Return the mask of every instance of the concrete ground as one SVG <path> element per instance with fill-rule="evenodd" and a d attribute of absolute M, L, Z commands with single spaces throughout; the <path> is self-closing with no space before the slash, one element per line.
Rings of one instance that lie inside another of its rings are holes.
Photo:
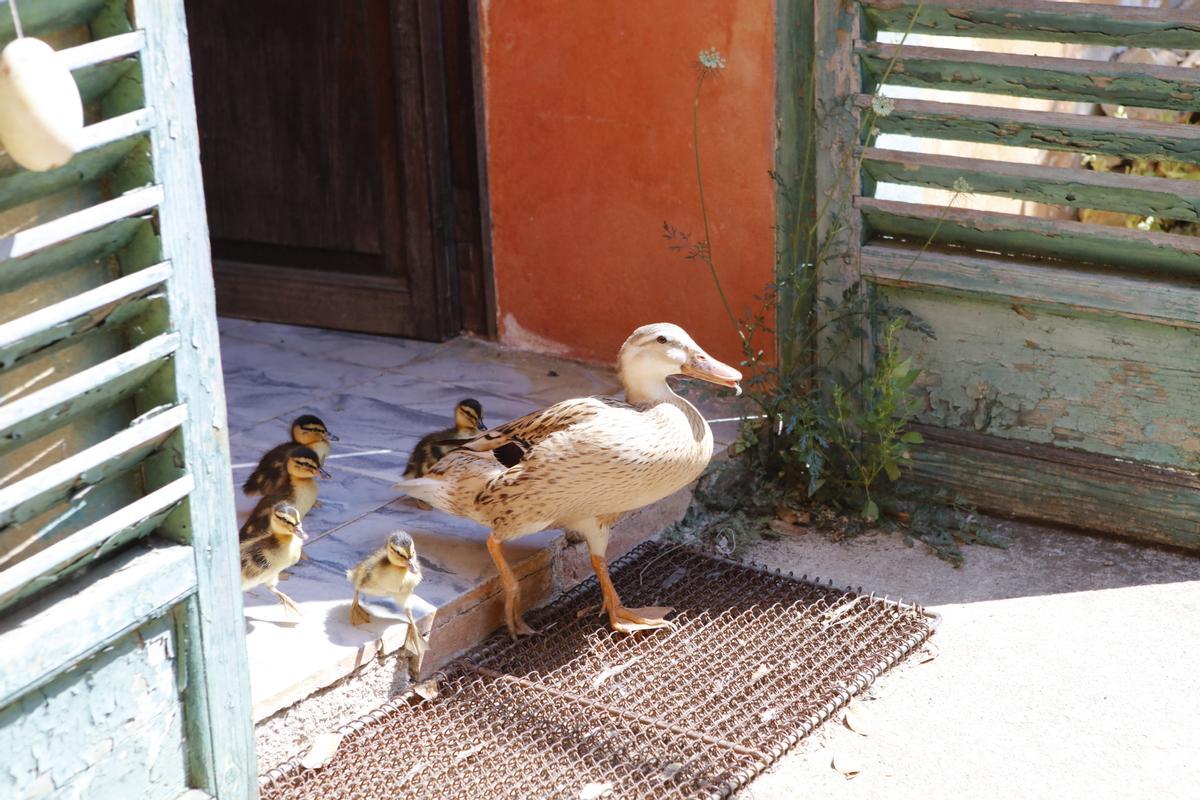
<path fill-rule="evenodd" d="M 930 644 L 876 682 L 864 699 L 869 735 L 863 736 L 832 720 L 739 794 L 739 800 L 817 796 L 843 798 L 1200 798 L 1200 558 L 1078 533 L 1006 523 L 1011 549 L 968 548 L 966 565 L 956 570 L 920 546 L 906 547 L 899 536 L 881 534 L 837 543 L 815 533 L 757 545 L 747 559 L 918 602 L 944 617 Z M 833 759 L 861 770 L 850 780 L 831 766 Z"/>

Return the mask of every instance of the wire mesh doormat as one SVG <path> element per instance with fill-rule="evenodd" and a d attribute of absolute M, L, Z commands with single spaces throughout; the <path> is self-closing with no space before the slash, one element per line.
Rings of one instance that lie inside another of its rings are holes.
<path fill-rule="evenodd" d="M 261 777 L 261 797 L 378 800 L 397 798 L 683 798 L 728 796 L 760 772 L 931 635 L 935 618 L 923 609 L 673 547 L 649 541 L 613 564 L 612 577 L 624 602 L 630 606 L 673 605 L 676 628 L 626 635 L 611 633 L 598 613 L 599 592 L 593 578 L 526 618 L 541 633 L 514 643 L 502 632 L 441 671 L 436 698 L 401 697 L 346 726 L 337 754 L 323 767 L 308 770 L 295 758 Z"/>

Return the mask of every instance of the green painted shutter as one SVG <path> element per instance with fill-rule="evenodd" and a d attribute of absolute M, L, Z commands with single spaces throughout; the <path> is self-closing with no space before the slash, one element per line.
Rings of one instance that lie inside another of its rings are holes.
<path fill-rule="evenodd" d="M 47 39 L 68 61 L 87 105 L 86 147 L 66 167 L 47 173 L 28 173 L 0 155 L 0 483 L 0 752 L 13 759 L 0 774 L 0 796 L 21 797 L 47 791 L 82 797 L 175 797 L 192 787 L 225 799 L 255 796 L 255 770 L 223 391 L 183 0 L 28 0 L 20 5 L 26 34 Z M 7 6 L 0 1 L 0 45 L 15 36 Z"/>
<path fill-rule="evenodd" d="M 905 32 L 926 34 L 1200 50 L 1200 25 L 1193 12 L 1025 0 L 864 0 L 842 4 L 813 0 L 810 18 L 792 9 L 782 36 L 782 109 L 804 96 L 808 40 L 815 60 L 816 198 L 827 198 L 851 181 L 854 207 L 823 265 L 823 292 L 836 293 L 860 280 L 930 323 L 937 339 L 906 334 L 902 344 L 922 369 L 926 406 L 919 419 L 927 444 L 913 449 L 915 477 L 992 512 L 1095 529 L 1176 545 L 1200 548 L 1200 411 L 1200 237 L 1074 221 L 879 199 L 873 193 L 879 182 L 952 190 L 961 177 L 979 194 L 1188 221 L 1200 220 L 1200 182 L 867 148 L 859 137 L 878 80 L 895 85 L 1186 111 L 1200 110 L 1200 70 L 1122 62 L 1027 56 L 876 42 L 874 31 Z M 885 133 L 1070 152 L 1200 163 L 1200 125 L 897 98 L 890 114 L 871 117 L 870 125 Z M 861 172 L 845 177 L 844 164 L 861 165 Z M 802 161 L 793 154 L 780 160 L 786 166 Z M 789 140 L 799 149 L 803 131 Z M 933 244 L 914 262 L 925 241 Z"/>

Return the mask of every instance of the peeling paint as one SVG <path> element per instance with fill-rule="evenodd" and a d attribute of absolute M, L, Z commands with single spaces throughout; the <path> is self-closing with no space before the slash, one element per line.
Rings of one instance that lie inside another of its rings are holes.
<path fill-rule="evenodd" d="M 0 797 L 24 798 L 47 797 L 85 800 L 154 800 L 178 797 L 187 787 L 181 704 L 175 685 L 175 667 L 171 654 L 171 625 L 158 619 L 108 649 L 0 711 L 0 749 L 5 763 L 0 772 Z"/>
<path fill-rule="evenodd" d="M 1055 444 L 1137 461 L 1192 469 L 1200 455 L 1200 415 L 1195 410 L 1195 398 L 1200 397 L 1200 331 L 1099 314 L 1073 313 L 1038 307 L 1036 314 L 1016 315 L 1003 303 L 902 289 L 888 289 L 889 301 L 906 308 L 933 326 L 939 337 L 932 341 L 907 331 L 900 342 L 924 371 L 916 385 L 928 395 L 919 422 L 1036 443 Z"/>

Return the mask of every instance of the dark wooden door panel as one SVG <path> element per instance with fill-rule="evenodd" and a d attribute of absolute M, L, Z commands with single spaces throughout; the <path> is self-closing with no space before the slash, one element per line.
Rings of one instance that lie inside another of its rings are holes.
<path fill-rule="evenodd" d="M 380 137 L 379 120 L 391 110 L 379 103 L 391 93 L 391 71 L 387 53 L 372 52 L 370 37 L 364 35 L 371 17 L 386 19 L 386 0 L 329 3 L 322 0 L 203 0 L 202 29 L 193 33 L 202 151 L 210 225 L 214 238 L 373 254 L 382 252 L 380 229 L 384 218 L 379 166 L 384 151 L 396 144 Z"/>
<path fill-rule="evenodd" d="M 442 74 L 442 28 L 437 4 L 419 0 L 188 0 L 204 176 L 220 311 L 234 316 L 434 339 L 457 333 L 460 325 L 446 221 L 453 200 L 446 146 L 447 95 Z"/>

